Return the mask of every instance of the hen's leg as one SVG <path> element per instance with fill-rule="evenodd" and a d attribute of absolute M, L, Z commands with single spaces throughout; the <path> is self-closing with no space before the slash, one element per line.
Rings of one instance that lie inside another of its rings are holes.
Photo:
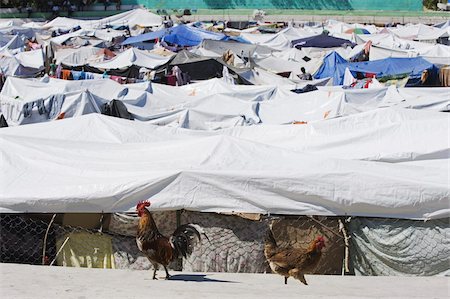
<path fill-rule="evenodd" d="M 299 273 L 297 277 L 303 284 L 308 285 L 308 283 L 307 283 L 303 273 Z"/>
<path fill-rule="evenodd" d="M 285 278 L 285 284 L 287 284 L 288 277 L 286 275 Z"/>
<path fill-rule="evenodd" d="M 166 266 L 164 264 L 164 268 L 166 273 L 166 280 L 170 279 L 171 275 L 170 275 Z"/>

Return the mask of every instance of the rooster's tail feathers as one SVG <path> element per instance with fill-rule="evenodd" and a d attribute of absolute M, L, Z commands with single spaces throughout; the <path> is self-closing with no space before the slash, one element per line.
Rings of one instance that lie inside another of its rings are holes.
<path fill-rule="evenodd" d="M 182 256 L 186 258 L 188 255 L 192 254 L 195 244 L 201 240 L 201 232 L 209 240 L 204 233 L 203 229 L 199 226 L 194 224 L 186 224 L 178 227 L 172 235 L 170 239 L 170 243 L 177 253 L 178 256 Z"/>

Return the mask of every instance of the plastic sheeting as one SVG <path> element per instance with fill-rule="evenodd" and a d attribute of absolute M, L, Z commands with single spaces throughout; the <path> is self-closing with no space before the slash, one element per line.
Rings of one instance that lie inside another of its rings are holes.
<path fill-rule="evenodd" d="M 90 66 L 100 69 L 120 69 L 127 68 L 133 65 L 150 69 L 154 69 L 158 67 L 167 63 L 172 57 L 161 56 L 153 54 L 147 51 L 141 50 L 135 48 L 131 48 L 119 54 L 111 60 L 95 63 L 90 63 Z"/>
<path fill-rule="evenodd" d="M 444 28 L 438 28 L 421 24 L 416 24 L 412 25 L 409 25 L 401 27 L 390 29 L 391 32 L 400 37 L 405 39 L 418 40 L 432 40 L 436 41 L 440 37 L 448 36 L 447 30 Z"/>
<path fill-rule="evenodd" d="M 444 137 L 448 135 L 448 114 L 410 110 L 376 110 L 370 113 L 335 119 L 328 124 L 241 128 L 213 133 L 209 133 L 157 127 L 144 123 L 134 122 L 95 114 L 56 122 L 2 129 L 0 133 L 1 162 L 3 166 L 0 183 L 0 210 L 18 212 L 106 212 L 133 211 L 136 201 L 151 198 L 155 209 L 184 209 L 208 212 L 232 212 L 322 215 L 344 215 L 423 219 L 449 217 L 448 203 L 449 191 L 448 169 L 426 163 L 435 159 L 448 159 L 449 150 Z M 397 163 L 376 163 L 378 153 L 387 153 L 380 161 Z M 408 165 L 403 161 L 423 161 L 422 165 Z M 306 142 L 310 144 L 304 148 L 297 148 Z"/>
<path fill-rule="evenodd" d="M 303 38 L 315 35 L 320 32 L 314 32 L 315 29 L 307 30 L 289 27 L 291 28 L 286 28 L 277 33 L 273 34 L 261 34 L 241 33 L 241 36 L 253 44 L 259 45 L 266 46 L 275 50 L 282 51 L 289 50 L 291 47 L 291 42 L 296 39 Z"/>
<path fill-rule="evenodd" d="M 56 60 L 56 64 L 63 64 L 67 66 L 82 66 L 87 65 L 93 63 L 103 62 L 105 59 L 105 53 L 106 49 L 90 46 L 86 46 L 79 48 L 63 48 L 59 49 L 54 53 L 54 57 Z"/>
<path fill-rule="evenodd" d="M 450 106 L 450 94 L 446 88 L 397 88 L 393 87 L 355 90 L 348 90 L 337 87 L 324 87 L 318 86 L 319 90 L 306 94 L 295 94 L 289 90 L 303 85 L 259 70 L 259 77 L 247 78 L 251 80 L 265 80 L 273 84 L 276 78 L 281 79 L 279 85 L 251 86 L 230 85 L 218 79 L 214 79 L 180 87 L 176 87 L 146 82 L 137 84 L 121 85 L 108 79 L 71 81 L 47 78 L 43 81 L 8 77 L 0 96 L 0 103 L 8 123 L 14 125 L 52 120 L 54 118 L 23 118 L 23 104 L 41 100 L 47 103 L 54 95 L 65 96 L 63 107 L 69 107 L 78 113 L 66 113 L 65 117 L 76 116 L 97 111 L 86 101 L 77 100 L 88 91 L 90 97 L 99 106 L 113 99 L 119 99 L 124 102 L 129 112 L 138 120 L 151 122 L 155 124 L 203 130 L 214 130 L 244 125 L 265 124 L 286 124 L 294 122 L 317 122 L 337 117 L 368 111 L 382 107 L 399 106 L 408 108 L 437 111 L 448 111 Z M 321 85 L 326 79 L 305 82 Z M 31 116 L 39 112 L 35 106 L 31 112 Z M 291 85 L 282 85 L 289 81 Z"/>
<path fill-rule="evenodd" d="M 298 48 L 308 47 L 323 48 L 329 48 L 349 46 L 354 46 L 355 44 L 350 41 L 346 39 L 339 38 L 322 34 L 318 35 L 295 40 L 292 41 L 292 46 Z"/>
<path fill-rule="evenodd" d="M 364 43 L 370 40 L 372 43 L 369 54 L 369 60 L 377 60 L 389 57 L 393 57 L 408 58 L 420 56 L 433 64 L 446 65 L 450 64 L 450 46 L 438 44 L 432 44 L 414 41 L 400 38 L 392 34 L 384 34 L 365 35 L 356 36 L 359 43 Z"/>
<path fill-rule="evenodd" d="M 428 70 L 435 69 L 435 66 L 431 63 L 420 57 L 414 58 L 388 58 L 379 60 L 363 62 L 345 63 L 338 64 L 333 77 L 333 85 L 342 85 L 345 69 L 347 68 L 352 72 L 357 72 L 375 74 L 377 78 L 388 76 L 407 74 L 411 77 L 420 77 L 423 70 Z"/>
<path fill-rule="evenodd" d="M 448 219 L 434 220 L 424 222 L 405 220 L 401 220 L 357 218 L 350 220 L 349 231 L 351 235 L 351 249 L 353 253 L 352 264 L 356 275 L 411 276 L 450 275 L 450 241 L 448 237 L 450 233 L 450 227 Z"/>
<path fill-rule="evenodd" d="M 323 78 L 329 77 L 333 77 L 338 64 L 345 63 L 347 62 L 344 58 L 334 51 L 333 51 L 324 58 L 323 63 L 319 70 L 315 73 L 314 78 L 318 79 Z"/>
<path fill-rule="evenodd" d="M 181 46 L 194 46 L 198 45 L 205 39 L 215 40 L 219 40 L 228 39 L 225 35 L 221 33 L 217 33 L 200 29 L 194 27 L 183 25 L 179 25 L 174 27 L 166 29 L 163 29 L 153 32 L 146 33 L 138 36 L 127 38 L 122 44 L 124 45 L 136 43 L 154 39 L 159 38 L 163 38 L 167 42 Z"/>
<path fill-rule="evenodd" d="M 69 33 L 64 34 L 50 39 L 50 41 L 56 44 L 62 44 L 68 40 L 75 37 L 94 37 L 101 40 L 106 41 L 111 41 L 115 38 L 125 36 L 125 31 L 115 30 L 109 28 L 107 29 L 80 29 L 76 31 Z"/>
<path fill-rule="evenodd" d="M 95 29 L 102 28 L 107 25 L 112 27 L 128 26 L 132 29 L 136 27 L 147 27 L 160 26 L 162 23 L 162 17 L 152 13 L 145 9 L 139 8 L 125 12 L 101 19 L 97 20 L 82 20 L 63 17 L 58 17 L 51 21 L 45 24 L 42 28 L 47 29 L 70 29 L 79 26 L 82 28 Z"/>
<path fill-rule="evenodd" d="M 9 49 L 5 49 L 0 52 L 0 64 L 1 72 L 9 76 L 33 76 L 35 75 L 44 69 L 44 57 L 42 49 L 24 52 L 20 52 L 16 54 L 11 53 Z"/>

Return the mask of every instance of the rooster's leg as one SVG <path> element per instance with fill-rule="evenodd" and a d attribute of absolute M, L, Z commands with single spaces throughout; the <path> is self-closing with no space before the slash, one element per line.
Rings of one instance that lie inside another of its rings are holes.
<path fill-rule="evenodd" d="M 166 273 L 166 280 L 170 279 L 171 275 L 170 275 L 166 266 L 164 264 L 164 268 Z"/>
<path fill-rule="evenodd" d="M 154 271 L 153 274 L 153 278 L 151 279 L 156 280 L 157 280 L 156 275 L 156 273 L 158 269 L 159 268 L 157 264 L 153 264 Z"/>
<path fill-rule="evenodd" d="M 285 280 L 285 284 L 287 284 L 288 277 L 286 275 Z"/>

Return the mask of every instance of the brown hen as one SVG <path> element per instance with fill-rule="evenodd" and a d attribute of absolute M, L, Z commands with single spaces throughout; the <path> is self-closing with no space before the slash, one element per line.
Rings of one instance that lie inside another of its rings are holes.
<path fill-rule="evenodd" d="M 285 285 L 289 277 L 292 277 L 299 280 L 304 284 L 307 285 L 304 274 L 312 272 L 318 264 L 322 255 L 321 249 L 325 246 L 325 241 L 322 236 L 318 236 L 310 245 L 306 250 L 298 248 L 289 247 L 283 248 L 278 247 L 278 246 L 271 230 L 269 228 L 266 238 L 264 253 L 272 271 L 285 277 Z"/>

